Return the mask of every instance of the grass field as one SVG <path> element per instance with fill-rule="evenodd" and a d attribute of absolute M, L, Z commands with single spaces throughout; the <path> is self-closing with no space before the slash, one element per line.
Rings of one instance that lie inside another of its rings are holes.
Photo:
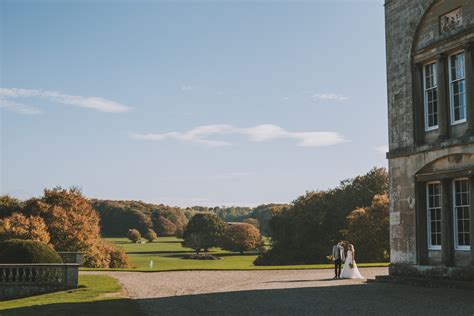
<path fill-rule="evenodd" d="M 79 288 L 72 290 L 53 293 L 0 302 L 0 316 L 49 316 L 53 315 L 57 316 L 102 315 L 106 316 L 111 315 L 116 316 L 139 315 L 138 304 L 130 299 L 124 297 L 121 292 L 121 287 L 116 280 L 111 277 L 102 275 L 80 275 L 79 280 Z"/>
<path fill-rule="evenodd" d="M 210 253 L 221 257 L 221 260 L 200 260 L 182 259 L 183 255 L 193 253 L 193 249 L 181 247 L 181 240 L 174 237 L 161 237 L 152 243 L 138 244 L 130 242 L 127 238 L 108 238 L 108 240 L 123 248 L 128 254 L 131 260 L 134 271 L 162 271 L 185 270 L 258 270 L 281 269 L 301 269 L 332 268 L 332 264 L 291 265 L 279 266 L 254 266 L 253 263 L 257 255 L 253 253 L 241 255 L 236 253 L 225 251 L 218 248 L 211 249 Z M 368 266 L 387 266 L 386 262 L 379 264 L 357 264 L 361 267 Z M 150 269 L 150 261 L 153 261 L 153 267 Z M 99 269 L 83 269 L 86 270 L 101 270 Z"/>

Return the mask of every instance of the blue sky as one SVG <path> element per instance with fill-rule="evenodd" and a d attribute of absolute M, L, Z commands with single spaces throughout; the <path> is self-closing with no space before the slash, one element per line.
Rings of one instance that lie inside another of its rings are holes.
<path fill-rule="evenodd" d="M 1 88 L 0 92 L 1 138 L 1 193 L 24 198 L 41 195 L 44 187 L 79 185 L 88 197 L 115 199 L 136 199 L 182 206 L 197 205 L 254 205 L 271 202 L 289 202 L 308 190 L 325 189 L 337 185 L 340 180 L 364 173 L 374 166 L 386 166 L 385 154 L 387 138 L 385 55 L 383 1 L 169 1 L 5 1 L 1 1 Z"/>

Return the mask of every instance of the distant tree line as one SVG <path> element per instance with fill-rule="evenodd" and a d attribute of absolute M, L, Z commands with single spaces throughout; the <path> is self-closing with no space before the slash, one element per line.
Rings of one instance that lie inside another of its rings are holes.
<path fill-rule="evenodd" d="M 331 247 L 337 240 L 342 239 L 355 244 L 358 261 L 369 262 L 388 261 L 389 245 L 388 178 L 387 170 L 380 168 L 374 168 L 365 175 L 342 181 L 336 188 L 323 191 L 309 192 L 299 197 L 288 207 L 273 216 L 269 222 L 272 245 L 271 249 L 257 258 L 254 264 L 261 265 L 318 263 L 327 262 L 326 256 L 330 254 Z"/>
<path fill-rule="evenodd" d="M 174 207 L 161 204 L 152 204 L 139 201 L 126 201 L 104 200 L 92 199 L 91 204 L 100 216 L 100 223 L 102 235 L 108 237 L 122 237 L 127 236 L 129 229 L 137 229 L 143 237 L 150 228 L 160 237 L 171 236 L 183 237 L 183 233 L 190 218 L 199 213 L 208 213 L 213 214 L 225 222 L 247 222 L 259 228 L 262 235 L 269 235 L 269 222 L 272 217 L 289 206 L 285 204 L 273 204 L 261 205 L 254 208 L 244 207 L 210 207 L 196 206 L 184 208 Z"/>

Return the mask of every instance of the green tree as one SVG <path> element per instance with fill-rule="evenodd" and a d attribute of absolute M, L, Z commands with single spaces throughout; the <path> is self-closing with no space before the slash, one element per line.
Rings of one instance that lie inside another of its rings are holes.
<path fill-rule="evenodd" d="M 358 208 L 351 212 L 347 217 L 348 225 L 346 233 L 346 237 L 349 242 L 355 245 L 358 260 L 365 262 L 376 262 L 387 261 L 389 258 L 390 243 L 389 238 L 389 199 L 387 194 L 382 195 L 375 195 L 370 206 L 363 208 Z"/>
<path fill-rule="evenodd" d="M 210 213 L 198 213 L 192 217 L 185 230 L 183 237 L 184 237 L 183 246 L 194 249 L 198 254 L 200 250 L 208 251 L 209 248 L 218 246 L 226 226 L 225 222 L 215 215 Z"/>
<path fill-rule="evenodd" d="M 338 187 L 326 191 L 308 192 L 295 200 L 289 208 L 272 217 L 270 221 L 270 229 L 272 241 L 272 248 L 264 254 L 257 260 L 256 264 L 288 264 L 321 263 L 325 261 L 333 243 L 344 236 L 342 232 L 347 229 L 347 216 L 356 208 L 370 206 L 375 195 L 388 193 L 388 174 L 384 168 L 374 168 L 365 175 L 342 181 Z"/>
<path fill-rule="evenodd" d="M 246 251 L 254 250 L 260 247 L 262 243 L 262 239 L 259 230 L 253 225 L 245 223 L 241 224 L 237 224 L 229 225 L 226 229 L 223 235 L 221 243 L 221 247 L 226 250 L 233 251 L 237 251 L 242 254 Z"/>

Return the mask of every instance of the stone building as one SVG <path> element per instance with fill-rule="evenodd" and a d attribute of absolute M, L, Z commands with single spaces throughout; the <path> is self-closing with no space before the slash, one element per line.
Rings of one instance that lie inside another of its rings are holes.
<path fill-rule="evenodd" d="M 389 130 L 389 171 L 391 180 L 390 199 L 391 262 L 421 266 L 431 266 L 464 267 L 474 263 L 474 171 L 474 0 L 385 0 Z"/>

